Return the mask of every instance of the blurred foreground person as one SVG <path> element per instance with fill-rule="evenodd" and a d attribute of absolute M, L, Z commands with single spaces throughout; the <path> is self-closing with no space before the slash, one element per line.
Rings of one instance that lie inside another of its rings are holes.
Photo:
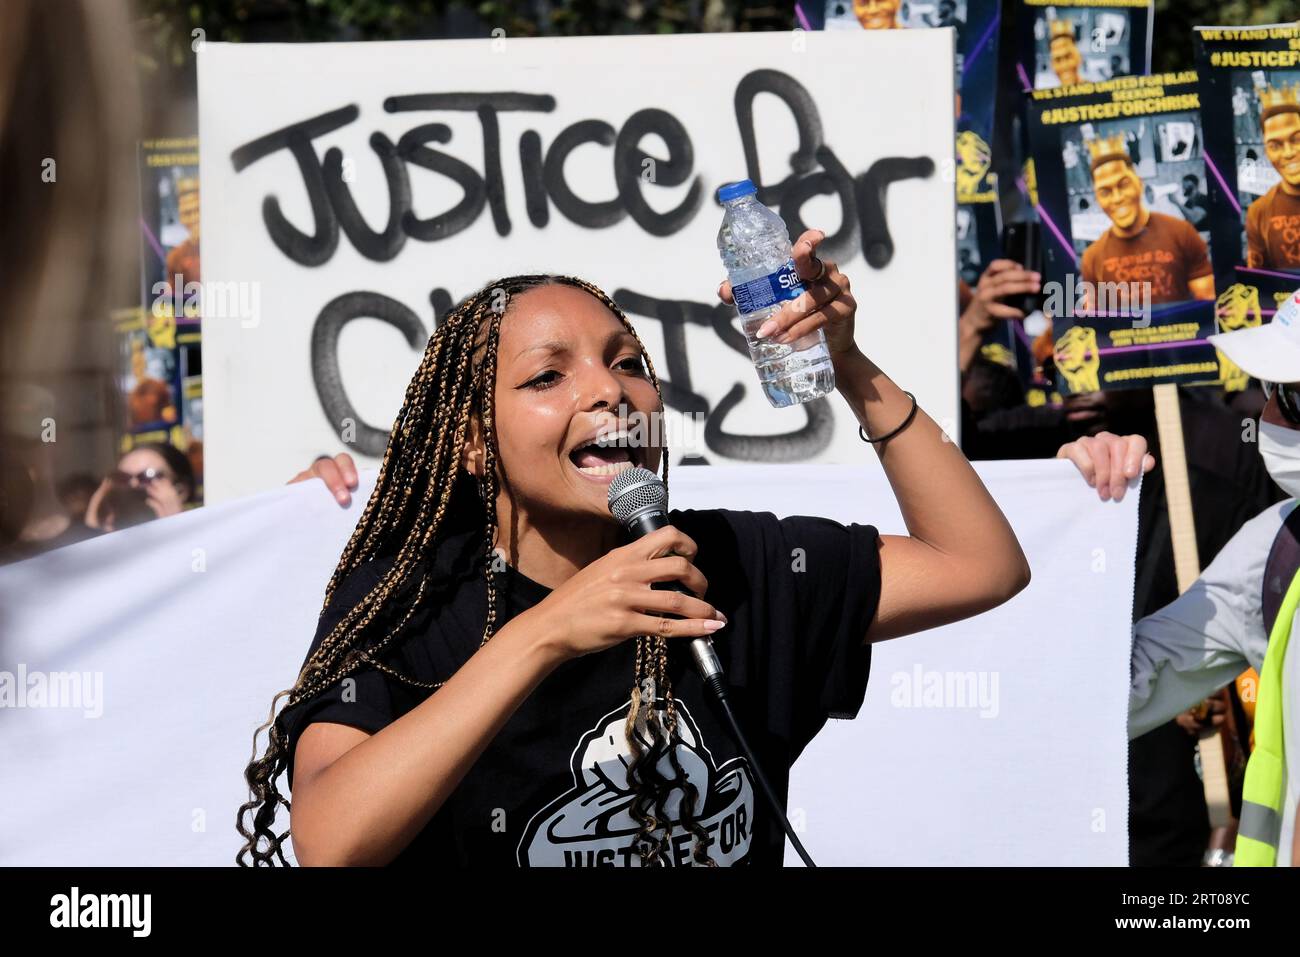
<path fill-rule="evenodd" d="M 109 381 L 115 356 L 107 310 L 138 293 L 135 166 L 139 107 L 129 6 L 121 0 L 6 0 L 0 20 L 0 184 L 5 204 L 0 233 L 0 386 L 39 386 L 59 407 L 72 408 L 66 397 Z M 59 504 L 52 477 L 56 433 L 61 462 L 77 461 L 95 474 L 105 469 L 113 456 L 112 410 L 103 407 L 88 419 L 83 411 L 76 427 L 49 430 L 44 409 L 23 398 L 23 391 L 0 387 L 0 416 L 6 431 L 0 464 L 0 544 L 63 541 L 78 534 L 76 523 Z"/>

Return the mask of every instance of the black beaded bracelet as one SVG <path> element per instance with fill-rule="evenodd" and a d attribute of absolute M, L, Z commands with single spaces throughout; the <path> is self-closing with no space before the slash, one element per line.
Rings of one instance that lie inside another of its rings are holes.
<path fill-rule="evenodd" d="M 878 444 L 884 442 L 900 433 L 912 423 L 918 411 L 918 402 L 913 394 L 905 391 L 904 394 L 910 398 L 912 403 L 910 411 L 902 423 L 895 429 L 882 437 L 874 439 L 868 437 L 862 427 L 859 425 L 859 434 L 863 441 L 872 444 Z"/>

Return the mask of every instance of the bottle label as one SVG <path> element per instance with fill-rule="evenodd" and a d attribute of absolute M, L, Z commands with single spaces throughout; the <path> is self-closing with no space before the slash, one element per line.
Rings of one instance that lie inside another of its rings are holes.
<path fill-rule="evenodd" d="M 733 288 L 733 296 L 740 314 L 747 315 L 776 304 L 797 298 L 805 289 L 797 273 L 792 258 L 776 271 L 765 276 L 757 278 Z"/>

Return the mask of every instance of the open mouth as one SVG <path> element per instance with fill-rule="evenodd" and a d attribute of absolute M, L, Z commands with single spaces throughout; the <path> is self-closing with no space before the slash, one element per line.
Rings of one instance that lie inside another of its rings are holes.
<path fill-rule="evenodd" d="M 626 444 L 626 433 L 611 433 L 597 438 L 570 451 L 569 458 L 578 472 L 588 477 L 602 481 L 611 479 L 616 475 L 640 463 L 636 451 Z"/>

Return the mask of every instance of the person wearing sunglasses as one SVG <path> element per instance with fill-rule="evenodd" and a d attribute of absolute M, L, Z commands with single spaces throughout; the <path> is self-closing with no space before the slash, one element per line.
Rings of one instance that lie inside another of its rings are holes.
<path fill-rule="evenodd" d="M 1267 400 L 1271 399 L 1275 391 L 1277 395 L 1276 403 L 1278 412 L 1286 421 L 1291 428 L 1300 428 L 1300 383 L 1274 383 L 1265 381 L 1261 383 Z"/>
<path fill-rule="evenodd" d="M 194 497 L 196 486 L 194 473 L 186 456 L 173 446 L 165 443 L 147 443 L 139 446 L 124 455 L 113 472 L 103 480 L 90 501 L 85 518 L 87 527 L 104 531 L 112 531 L 181 512 Z"/>
<path fill-rule="evenodd" d="M 1300 828 L 1296 822 L 1300 793 L 1300 646 L 1294 633 L 1300 618 L 1300 512 L 1296 508 L 1300 490 L 1300 294 L 1299 290 L 1281 306 L 1270 324 L 1211 336 L 1210 341 L 1245 372 L 1264 383 L 1267 400 L 1257 426 L 1249 418 L 1242 429 L 1242 441 L 1255 442 L 1270 477 L 1290 498 L 1266 508 L 1234 535 L 1186 592 L 1162 609 L 1139 620 L 1133 628 L 1129 731 L 1134 738 L 1164 723 L 1231 682 L 1249 666 L 1260 673 L 1255 716 L 1255 745 L 1248 763 L 1234 861 L 1235 866 L 1300 866 Z M 1098 484 L 1110 477 L 1098 475 Z"/>

